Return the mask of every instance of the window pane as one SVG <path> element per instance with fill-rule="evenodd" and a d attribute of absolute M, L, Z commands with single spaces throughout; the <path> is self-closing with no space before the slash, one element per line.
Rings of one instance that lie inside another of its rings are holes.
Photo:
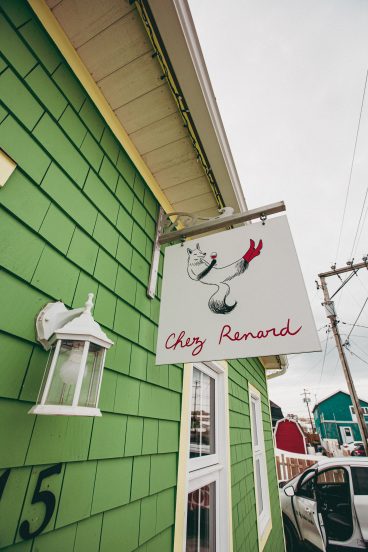
<path fill-rule="evenodd" d="M 197 490 L 188 494 L 187 517 L 187 529 L 186 552 L 216 552 L 216 508 L 215 504 L 216 498 L 216 484 L 213 482 Z"/>
<path fill-rule="evenodd" d="M 253 444 L 254 446 L 258 446 L 259 442 L 258 438 L 257 423 L 257 408 L 256 401 L 252 398 L 251 402 L 252 406 L 252 434 Z"/>
<path fill-rule="evenodd" d="M 198 457 L 215 453 L 215 380 L 194 367 L 193 372 L 192 390 L 191 407 L 191 426 L 190 449 L 190 458 Z"/>
<path fill-rule="evenodd" d="M 368 495 L 368 467 L 353 467 L 352 470 L 354 493 L 356 495 Z"/>
<path fill-rule="evenodd" d="M 260 459 L 256 459 L 255 465 L 256 469 L 256 479 L 257 489 L 258 509 L 258 515 L 262 514 L 263 508 L 263 502 L 262 489 L 261 472 Z"/>

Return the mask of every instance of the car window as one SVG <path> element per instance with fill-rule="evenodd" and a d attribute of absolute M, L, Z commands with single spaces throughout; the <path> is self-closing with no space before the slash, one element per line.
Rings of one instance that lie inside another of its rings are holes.
<path fill-rule="evenodd" d="M 330 484 L 335 484 L 348 483 L 349 481 L 348 474 L 345 469 L 341 468 L 332 468 L 319 473 L 317 480 L 317 485 Z"/>
<path fill-rule="evenodd" d="M 357 495 L 368 495 L 368 467 L 352 467 L 351 469 L 353 482 L 354 494 Z"/>
<path fill-rule="evenodd" d="M 315 472 L 313 471 L 314 472 L 309 472 L 302 481 L 300 485 L 298 485 L 297 494 L 299 496 L 311 499 L 311 500 L 315 500 L 315 489 L 314 478 Z"/>

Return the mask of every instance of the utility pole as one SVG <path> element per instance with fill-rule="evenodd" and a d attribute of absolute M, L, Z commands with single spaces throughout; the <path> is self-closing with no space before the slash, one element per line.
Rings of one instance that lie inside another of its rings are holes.
<path fill-rule="evenodd" d="M 356 414 L 358 425 L 361 435 L 366 456 L 368 456 L 368 430 L 365 422 L 364 417 L 353 381 L 342 343 L 338 327 L 338 322 L 334 304 L 329 295 L 326 279 L 328 277 L 354 271 L 354 273 L 361 268 L 368 268 L 367 258 L 364 258 L 364 262 L 355 265 L 351 263 L 347 266 L 339 269 L 334 268 L 331 271 L 319 274 L 321 285 L 324 295 L 324 303 L 322 304 L 326 310 L 326 314 L 330 321 L 344 374 L 350 395 Z"/>
<path fill-rule="evenodd" d="M 310 406 L 309 406 L 311 401 L 310 396 L 310 392 L 304 388 L 303 391 L 304 392 L 300 395 L 303 397 L 303 402 L 306 403 L 308 411 L 311 427 L 312 434 L 314 431 L 314 426 L 310 410 Z"/>

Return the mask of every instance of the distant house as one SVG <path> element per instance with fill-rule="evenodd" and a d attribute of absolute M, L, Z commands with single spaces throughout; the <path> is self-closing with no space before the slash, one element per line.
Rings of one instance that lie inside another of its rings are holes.
<path fill-rule="evenodd" d="M 270 401 L 270 405 L 272 422 L 272 427 L 275 428 L 277 421 L 284 418 L 281 407 L 272 401 Z"/>
<path fill-rule="evenodd" d="M 321 438 L 337 439 L 340 444 L 349 443 L 358 440 L 362 440 L 351 399 L 349 394 L 343 391 L 339 390 L 316 404 L 313 410 L 316 428 Z M 365 421 L 368 426 L 368 402 L 360 399 L 360 404 L 363 410 Z"/>
<path fill-rule="evenodd" d="M 307 454 L 307 449 L 306 438 L 302 429 L 298 422 L 289 418 L 285 418 L 277 421 L 275 429 L 275 440 L 277 448 L 285 451 L 303 454 Z"/>

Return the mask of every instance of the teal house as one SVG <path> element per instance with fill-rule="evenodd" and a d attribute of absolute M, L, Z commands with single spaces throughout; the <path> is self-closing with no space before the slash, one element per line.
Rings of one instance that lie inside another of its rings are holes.
<path fill-rule="evenodd" d="M 322 400 L 315 405 L 313 412 L 317 431 L 322 439 L 337 439 L 340 444 L 347 444 L 351 442 L 361 440 L 361 437 L 352 402 L 349 394 L 340 390 Z M 368 402 L 360 399 L 360 404 L 363 410 L 365 421 L 368 425 Z"/>

